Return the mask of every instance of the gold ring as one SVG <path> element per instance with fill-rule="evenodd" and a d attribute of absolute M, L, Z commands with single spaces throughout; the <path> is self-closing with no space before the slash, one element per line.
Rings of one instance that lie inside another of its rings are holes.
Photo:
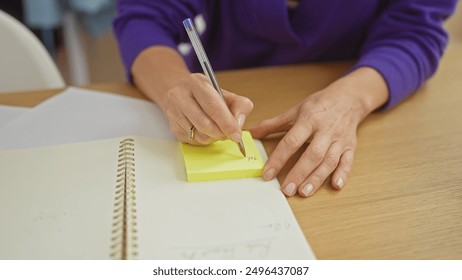
<path fill-rule="evenodd" d="M 195 127 L 193 126 L 192 125 L 189 131 L 189 141 L 192 141 L 194 139 L 195 131 Z"/>

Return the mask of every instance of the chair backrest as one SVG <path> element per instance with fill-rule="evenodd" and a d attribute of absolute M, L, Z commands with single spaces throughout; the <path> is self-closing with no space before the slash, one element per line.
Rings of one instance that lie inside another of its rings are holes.
<path fill-rule="evenodd" d="M 7 92 L 49 88 L 65 87 L 64 81 L 57 67 L 44 47 L 31 31 L 27 29 L 24 25 L 11 16 L 0 10 L 0 92 Z"/>

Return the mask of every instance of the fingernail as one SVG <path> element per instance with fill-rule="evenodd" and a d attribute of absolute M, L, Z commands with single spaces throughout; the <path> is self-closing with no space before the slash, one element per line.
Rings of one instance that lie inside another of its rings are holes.
<path fill-rule="evenodd" d="M 232 134 L 231 137 L 232 140 L 237 143 L 238 142 L 240 142 L 242 138 L 240 133 L 235 132 L 235 133 Z"/>
<path fill-rule="evenodd" d="M 242 129 L 243 125 L 245 121 L 245 116 L 244 114 L 240 114 L 237 119 L 239 127 Z"/>
<path fill-rule="evenodd" d="M 287 185 L 286 186 L 284 190 L 284 193 L 289 196 L 293 196 L 295 193 L 296 186 L 295 183 L 291 182 Z"/>
<path fill-rule="evenodd" d="M 343 187 L 344 183 L 343 179 L 340 177 L 336 180 L 338 181 L 336 182 L 338 187 L 341 188 Z"/>
<path fill-rule="evenodd" d="M 274 168 L 270 168 L 264 172 L 263 178 L 268 181 L 273 179 L 275 175 L 275 172 Z"/>
<path fill-rule="evenodd" d="M 310 183 L 309 183 L 303 187 L 302 191 L 301 191 L 304 196 L 308 196 L 312 193 L 313 189 L 313 185 Z"/>

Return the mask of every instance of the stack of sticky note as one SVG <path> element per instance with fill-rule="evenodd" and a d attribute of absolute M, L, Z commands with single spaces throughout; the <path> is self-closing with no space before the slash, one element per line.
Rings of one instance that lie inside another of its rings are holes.
<path fill-rule="evenodd" d="M 230 140 L 219 141 L 207 146 L 196 146 L 188 144 L 182 144 L 182 150 L 186 169 L 187 179 L 190 182 L 229 179 L 260 177 L 262 173 L 264 162 L 258 149 L 251 135 L 248 131 L 242 131 L 242 138 L 246 153 L 246 158 L 241 154 L 236 143 Z"/>

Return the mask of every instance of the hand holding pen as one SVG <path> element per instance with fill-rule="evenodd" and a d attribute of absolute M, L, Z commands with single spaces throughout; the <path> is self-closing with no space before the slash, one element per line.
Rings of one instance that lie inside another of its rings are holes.
<path fill-rule="evenodd" d="M 200 73 L 191 73 L 187 67 L 182 56 L 176 49 L 165 46 L 153 46 L 140 53 L 132 66 L 133 81 L 141 91 L 161 108 L 169 123 L 170 129 L 179 141 L 196 145 L 208 145 L 218 140 L 231 139 L 237 143 L 241 141 L 241 130 L 245 120 L 253 108 L 253 103 L 247 98 L 225 90 L 221 89 L 225 102 L 215 89 L 208 78 Z"/>
<path fill-rule="evenodd" d="M 232 109 L 233 103 L 229 104 L 229 109 L 226 98 L 221 89 L 215 76 L 214 72 L 201 43 L 193 23 L 191 19 L 185 19 L 183 23 L 189 37 L 194 50 L 201 65 L 204 73 L 207 78 L 207 82 L 209 82 L 217 94 L 211 94 L 209 101 L 212 102 L 208 104 L 205 102 L 200 104 L 206 113 L 208 112 L 209 117 L 216 120 L 222 120 L 229 119 Z M 223 125 L 221 126 L 217 123 L 223 134 L 227 136 L 238 144 L 238 147 L 243 156 L 246 156 L 245 149 L 242 141 L 240 132 L 246 115 L 241 114 L 237 116 L 236 115 L 239 132 L 236 132 L 232 125 L 227 127 Z M 190 141 L 193 141 L 198 132 L 196 131 L 202 132 L 193 122 L 190 128 L 188 137 Z M 246 103 L 251 103 L 247 106 L 251 109 L 246 113 L 248 114 L 252 108 L 251 102 L 247 99 Z M 222 99 L 221 106 L 219 101 L 217 104 L 217 96 L 218 96 Z M 206 91 L 210 92 L 210 88 Z M 230 132 L 228 131 L 234 130 L 234 132 Z"/>

